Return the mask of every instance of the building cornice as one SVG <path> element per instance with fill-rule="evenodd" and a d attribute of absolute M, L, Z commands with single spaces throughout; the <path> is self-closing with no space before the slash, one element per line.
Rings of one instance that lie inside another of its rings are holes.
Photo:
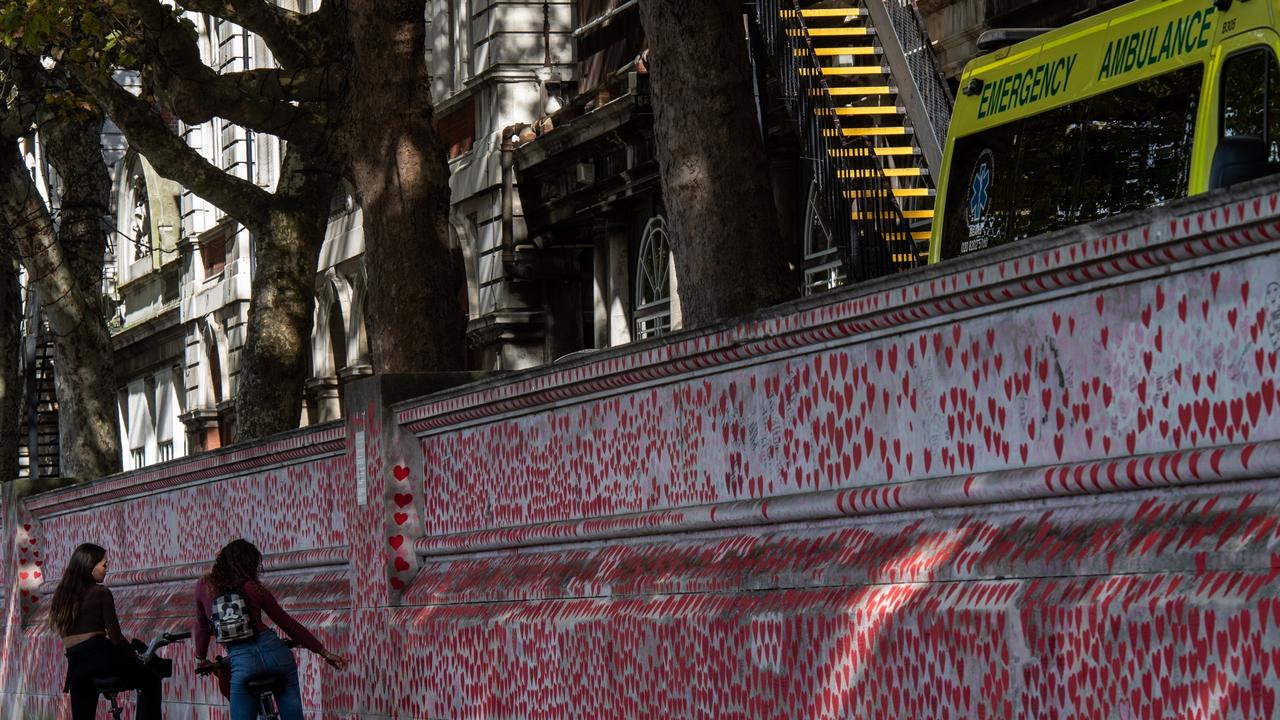
<path fill-rule="evenodd" d="M 111 337 L 113 350 L 118 352 L 138 342 L 152 339 L 155 335 L 180 326 L 180 298 L 163 304 L 157 313 L 146 319 L 132 324 L 113 333 Z"/>

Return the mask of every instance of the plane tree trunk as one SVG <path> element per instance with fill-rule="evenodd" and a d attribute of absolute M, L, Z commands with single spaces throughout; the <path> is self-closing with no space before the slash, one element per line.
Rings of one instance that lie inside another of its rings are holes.
<path fill-rule="evenodd" d="M 663 196 L 670 224 L 680 306 L 685 326 L 703 325 L 779 302 L 795 294 L 796 283 L 788 269 L 752 89 L 741 2 L 730 0 L 640 0 L 640 12 L 650 51 L 650 69 L 655 118 L 655 133 Z"/>
<path fill-rule="evenodd" d="M 101 150 L 102 113 L 85 110 L 49 119 L 41 125 L 46 151 L 62 180 L 59 221 L 56 227 L 14 141 L 5 142 L 0 152 L 0 212 L 15 240 L 20 259 L 39 298 L 52 336 L 56 394 L 59 405 L 60 466 L 63 477 L 87 481 L 120 471 L 122 464 L 111 339 L 105 323 L 101 279 L 106 243 L 106 219 L 110 181 Z"/>
<path fill-rule="evenodd" d="M 449 176 L 445 149 L 435 131 L 429 77 L 425 62 L 425 0 L 381 0 L 376 3 L 347 3 L 351 59 L 349 87 L 360 89 L 347 97 L 339 139 L 342 154 L 364 212 L 365 260 L 368 274 L 379 288 L 366 299 L 372 361 L 378 372 L 445 371 L 464 368 L 466 318 L 461 250 L 450 243 L 447 227 L 449 204 Z"/>

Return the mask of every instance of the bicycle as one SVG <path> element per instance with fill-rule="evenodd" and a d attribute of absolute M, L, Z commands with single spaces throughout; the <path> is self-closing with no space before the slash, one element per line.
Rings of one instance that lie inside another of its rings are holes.
<path fill-rule="evenodd" d="M 138 652 L 138 660 L 150 670 L 158 675 L 162 680 L 172 675 L 172 662 L 158 655 L 158 651 L 165 646 L 191 638 L 191 632 L 165 632 L 154 637 L 144 649 Z M 107 699 L 110 705 L 109 714 L 116 720 L 121 720 L 123 712 L 117 701 L 117 694 L 137 689 L 126 678 L 115 676 L 108 676 L 93 679 L 93 688 Z M 135 649 L 142 644 L 135 640 L 133 642 Z"/>
<path fill-rule="evenodd" d="M 286 677 L 284 673 L 267 671 L 255 674 L 246 679 L 245 684 L 247 691 L 254 696 L 258 703 L 259 713 L 259 720 L 281 720 L 275 694 L 283 689 Z M 230 664 L 228 658 L 217 655 L 208 666 L 196 669 L 197 676 L 218 673 L 219 690 L 225 697 L 230 698 Z M 285 639 L 284 644 L 291 649 L 298 645 L 292 639 Z"/>

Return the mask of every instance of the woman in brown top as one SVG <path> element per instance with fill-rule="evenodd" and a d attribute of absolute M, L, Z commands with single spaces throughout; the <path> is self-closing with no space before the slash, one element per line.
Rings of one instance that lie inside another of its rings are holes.
<path fill-rule="evenodd" d="M 101 584 L 107 571 L 106 550 L 92 543 L 83 543 L 75 549 L 54 593 L 49 612 L 51 625 L 63 639 L 68 663 L 68 671 L 64 690 L 70 694 L 73 720 L 90 720 L 95 717 L 98 695 L 93 685 L 94 678 L 121 677 L 138 690 L 136 720 L 159 720 L 161 716 L 161 679 L 142 665 L 121 632 L 111 591 Z"/>

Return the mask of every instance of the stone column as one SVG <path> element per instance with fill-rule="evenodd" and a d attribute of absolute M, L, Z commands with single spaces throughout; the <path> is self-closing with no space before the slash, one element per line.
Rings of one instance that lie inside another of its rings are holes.
<path fill-rule="evenodd" d="M 328 422 L 342 417 L 342 399 L 340 378 L 336 375 L 310 378 L 305 382 L 306 393 L 314 398 L 314 404 L 315 414 L 308 419 L 312 422 L 317 423 Z"/>
<path fill-rule="evenodd" d="M 178 417 L 183 424 L 186 432 L 188 452 L 193 454 L 215 450 L 222 446 L 222 437 L 218 411 L 210 408 L 194 409 Z"/>

